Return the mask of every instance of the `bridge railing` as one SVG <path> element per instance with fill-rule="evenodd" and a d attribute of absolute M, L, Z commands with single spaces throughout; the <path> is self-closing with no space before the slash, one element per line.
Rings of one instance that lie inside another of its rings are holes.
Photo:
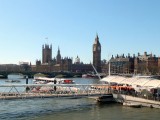
<path fill-rule="evenodd" d="M 100 96 L 101 96 L 108 93 L 109 92 L 108 85 L 102 84 L 26 84 L 6 84 L 4 85 L 0 85 L 0 99 L 23 98 L 40 97 L 73 97 L 73 96 L 77 97 Z"/>

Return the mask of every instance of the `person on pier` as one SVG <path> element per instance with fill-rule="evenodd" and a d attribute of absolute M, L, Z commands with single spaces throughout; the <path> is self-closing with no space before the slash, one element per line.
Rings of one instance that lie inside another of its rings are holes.
<path fill-rule="evenodd" d="M 54 84 L 58 83 L 57 82 L 56 77 L 54 80 Z M 54 86 L 54 90 L 55 92 L 57 88 L 55 87 L 57 86 Z"/>

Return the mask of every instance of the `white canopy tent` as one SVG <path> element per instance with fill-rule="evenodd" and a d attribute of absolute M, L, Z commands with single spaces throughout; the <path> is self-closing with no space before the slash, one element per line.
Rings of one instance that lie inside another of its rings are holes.
<path fill-rule="evenodd" d="M 113 83 L 122 84 L 126 84 L 134 86 L 148 87 L 152 87 L 155 88 L 160 87 L 160 80 L 151 78 L 146 77 L 148 78 L 139 77 L 141 78 L 136 77 L 126 78 L 128 77 L 116 76 L 109 76 L 104 78 L 100 81 L 104 81 L 110 83 L 115 82 Z"/>

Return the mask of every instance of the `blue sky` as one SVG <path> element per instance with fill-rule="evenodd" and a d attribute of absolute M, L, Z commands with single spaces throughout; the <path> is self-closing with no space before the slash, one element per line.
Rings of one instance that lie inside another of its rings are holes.
<path fill-rule="evenodd" d="M 0 64 L 6 64 L 13 63 L 18 64 L 19 61 L 30 61 L 35 64 L 36 59 L 42 59 L 42 45 L 46 43 L 52 44 L 53 48 L 53 57 L 57 56 L 58 45 L 60 48 L 62 58 L 63 57 L 72 57 L 74 61 L 75 57 L 76 59 L 77 54 L 84 63 L 89 63 L 92 59 L 92 46 L 97 33 L 98 33 L 100 41 L 102 48 L 102 59 L 108 59 L 112 55 L 123 54 L 128 55 L 128 53 L 132 54 L 140 52 L 142 55 L 145 51 L 149 53 L 157 54 L 155 55 L 160 57 L 160 1 L 159 0 L 0 0 Z M 48 37 L 47 40 L 44 38 Z"/>

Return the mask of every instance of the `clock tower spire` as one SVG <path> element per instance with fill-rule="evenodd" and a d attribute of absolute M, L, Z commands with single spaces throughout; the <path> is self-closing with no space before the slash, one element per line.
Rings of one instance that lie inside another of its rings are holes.
<path fill-rule="evenodd" d="M 93 64 L 97 71 L 97 72 L 101 72 L 101 44 L 100 44 L 98 35 L 97 33 L 93 46 Z"/>

